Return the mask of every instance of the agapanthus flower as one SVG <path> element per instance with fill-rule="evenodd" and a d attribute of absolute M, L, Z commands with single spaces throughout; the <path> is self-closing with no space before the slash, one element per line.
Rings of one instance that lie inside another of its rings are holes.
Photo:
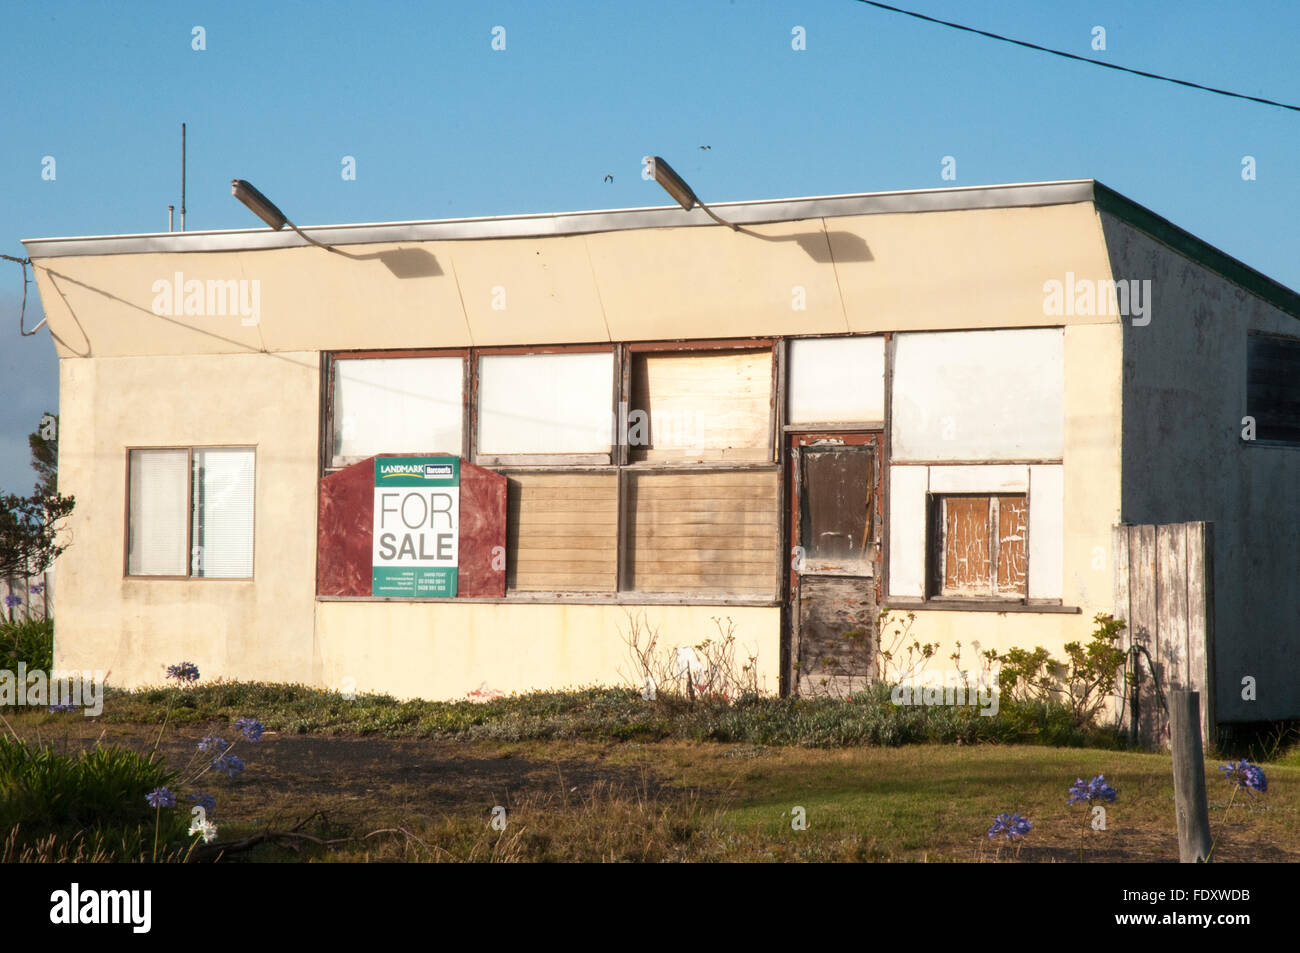
<path fill-rule="evenodd" d="M 192 821 L 188 834 L 193 835 L 201 835 L 205 843 L 209 843 L 215 839 L 217 835 L 217 828 L 214 822 L 208 821 L 201 821 L 196 818 Z"/>
<path fill-rule="evenodd" d="M 166 678 L 171 679 L 184 683 L 188 683 L 196 681 L 201 677 L 197 666 L 190 662 L 186 661 L 176 665 L 168 666 Z"/>
<path fill-rule="evenodd" d="M 245 739 L 251 742 L 257 742 L 265 731 L 264 725 L 252 718 L 239 718 L 234 723 L 234 727 L 242 733 Z"/>
<path fill-rule="evenodd" d="M 1261 792 L 1267 791 L 1267 779 L 1262 768 L 1245 760 L 1235 762 L 1220 766 L 1220 770 L 1224 772 L 1226 780 L 1234 787 L 1247 789 L 1248 793 Z"/>
<path fill-rule="evenodd" d="M 241 759 L 234 755 L 227 753 L 213 760 L 212 765 L 219 771 L 224 773 L 229 777 L 233 777 L 244 770 L 245 764 Z"/>
<path fill-rule="evenodd" d="M 1104 775 L 1099 775 L 1088 782 L 1084 782 L 1080 777 L 1068 790 L 1069 798 L 1067 803 L 1072 804 L 1084 802 L 1092 804 L 1098 801 L 1114 802 L 1117 797 L 1117 791 L 1105 782 Z"/>
<path fill-rule="evenodd" d="M 58 713 L 71 712 L 77 710 L 79 706 L 75 704 L 70 703 L 66 704 L 61 704 L 53 705 L 48 708 L 49 713 Z"/>
<path fill-rule="evenodd" d="M 42 594 L 44 589 L 43 585 L 39 584 L 34 584 L 29 587 L 30 593 L 37 595 Z"/>
<path fill-rule="evenodd" d="M 197 745 L 199 751 L 204 752 L 209 752 L 213 751 L 224 752 L 228 747 L 224 739 L 214 736 L 204 736 Z"/>
<path fill-rule="evenodd" d="M 1016 813 L 1011 814 L 1003 813 L 997 816 L 987 834 L 991 839 L 1003 834 L 1008 841 L 1017 839 L 1028 833 L 1032 828 L 1032 823 L 1026 818 Z"/>
<path fill-rule="evenodd" d="M 157 808 L 168 807 L 173 807 L 176 803 L 176 796 L 166 786 L 155 789 L 145 797 L 150 806 Z"/>
<path fill-rule="evenodd" d="M 22 599 L 15 594 L 11 593 L 5 596 L 4 603 L 7 608 L 14 608 L 22 604 Z"/>
<path fill-rule="evenodd" d="M 198 792 L 188 796 L 188 800 L 203 808 L 207 814 L 212 814 L 215 810 L 215 805 L 216 801 L 214 795 Z"/>

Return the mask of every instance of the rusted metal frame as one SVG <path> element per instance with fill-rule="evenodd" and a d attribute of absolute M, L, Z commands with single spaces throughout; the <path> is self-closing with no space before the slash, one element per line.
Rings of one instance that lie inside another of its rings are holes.
<path fill-rule="evenodd" d="M 531 345 L 491 346 L 474 347 L 477 356 L 498 356 L 521 355 L 574 353 L 591 353 L 612 352 L 615 348 L 615 344 L 608 342 L 603 343 Z"/>
<path fill-rule="evenodd" d="M 769 608 L 780 606 L 776 601 L 733 593 L 722 592 L 701 597 L 654 593 L 617 592 L 549 591 L 526 590 L 502 597 L 457 597 L 454 601 L 443 597 L 345 596 L 316 595 L 317 602 L 401 602 L 509 604 L 514 603 L 551 604 L 702 606 L 747 606 Z"/>
<path fill-rule="evenodd" d="M 318 439 L 318 482 L 322 478 L 333 461 L 333 421 L 334 417 L 333 384 L 333 357 L 329 351 L 321 351 L 319 357 L 319 411 L 317 435 Z"/>
<path fill-rule="evenodd" d="M 776 338 L 766 337 L 764 338 L 745 338 L 698 340 L 681 339 L 668 341 L 626 342 L 623 346 L 631 353 L 713 350 L 759 350 L 773 348 Z"/>
<path fill-rule="evenodd" d="M 629 359 L 626 348 L 621 343 L 615 345 L 615 376 L 613 392 L 615 431 L 611 458 L 616 470 L 616 513 L 615 594 L 621 593 L 626 589 L 628 576 L 626 562 L 631 547 L 627 544 L 628 527 L 628 482 L 624 472 L 628 457 L 627 436 L 628 422 L 627 417 L 629 377 L 628 364 Z"/>
<path fill-rule="evenodd" d="M 1056 601 L 1026 603 L 1022 600 L 1005 600 L 975 599 L 967 597 L 938 597 L 922 600 L 914 600 L 898 598 L 887 599 L 883 604 L 882 608 L 915 611 L 923 610 L 950 611 L 1032 612 L 1059 614 L 1078 614 L 1082 612 L 1082 608 L 1075 606 L 1065 606 Z"/>
<path fill-rule="evenodd" d="M 890 483 L 892 460 L 892 394 L 895 335 L 887 331 L 884 335 L 883 373 L 884 399 L 884 419 L 881 432 L 880 474 L 881 526 L 879 553 L 879 567 L 876 577 L 878 607 L 884 606 L 889 590 L 889 559 L 887 555 L 890 541 Z M 923 593 L 928 582 L 923 579 Z M 923 526 L 922 533 L 928 529 Z"/>
<path fill-rule="evenodd" d="M 1002 459 L 980 460 L 952 460 L 948 459 L 934 460 L 910 460 L 902 461 L 899 465 L 912 466 L 941 467 L 964 466 L 1057 465 L 1064 464 L 1061 458 L 1055 459 Z"/>
<path fill-rule="evenodd" d="M 777 564 L 777 597 L 780 602 L 778 665 L 779 665 L 778 694 L 787 698 L 792 692 L 792 678 L 791 657 L 793 653 L 793 634 L 789 575 L 786 567 L 792 564 L 790 557 L 792 546 L 789 524 L 784 516 L 790 510 L 790 483 L 787 472 L 784 427 L 787 417 L 787 367 L 788 345 L 786 338 L 778 337 L 774 343 L 773 427 L 770 439 L 777 464 L 778 529 Z"/>
<path fill-rule="evenodd" d="M 480 454 L 473 462 L 480 466 L 495 468 L 519 466 L 523 467 L 536 466 L 552 466 L 562 468 L 569 466 L 612 466 L 610 454 L 512 454 L 484 455 Z"/>
<path fill-rule="evenodd" d="M 477 459 L 478 433 L 479 373 L 480 349 L 471 347 L 468 356 L 470 375 L 466 382 L 466 398 L 467 414 L 465 420 L 468 435 L 462 442 L 466 450 L 465 459 L 475 463 Z"/>
<path fill-rule="evenodd" d="M 846 432 L 873 431 L 881 431 L 884 427 L 883 420 L 852 423 L 822 423 L 800 424 L 783 424 L 783 432 L 788 433 L 799 433 L 814 431 L 825 434 L 834 434 Z"/>
<path fill-rule="evenodd" d="M 370 349 L 336 350 L 327 352 L 333 360 L 419 358 L 465 356 L 471 348 L 402 348 L 400 349 Z"/>

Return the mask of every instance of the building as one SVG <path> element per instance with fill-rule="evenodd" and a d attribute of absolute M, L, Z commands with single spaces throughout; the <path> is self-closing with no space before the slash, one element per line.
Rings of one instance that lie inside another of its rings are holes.
<path fill-rule="evenodd" d="M 1096 182 L 1088 180 L 734 203 L 714 207 L 740 231 L 675 207 L 308 229 L 333 252 L 268 229 L 26 241 L 61 362 L 60 488 L 77 497 L 55 631 L 58 665 L 110 669 L 117 684 L 159 683 L 166 665 L 194 660 L 204 674 L 436 697 L 627 681 L 629 611 L 643 614 L 669 647 L 718 637 L 714 618 L 729 619 L 765 690 L 811 690 L 867 669 L 846 647 L 846 632 L 873 632 L 881 609 L 915 612 L 911 633 L 976 668 L 976 651 L 1086 640 L 1096 614 L 1119 610 L 1153 649 L 1167 682 L 1219 687 L 1213 708 L 1225 722 L 1300 716 L 1300 296 Z M 460 540 L 462 587 L 451 597 L 446 573 L 419 589 L 381 588 L 370 506 L 376 455 L 451 455 L 462 483 Z M 350 583 L 330 555 L 351 546 Z M 1170 536 L 1155 524 L 1199 524 Z M 334 484 L 353 510 L 332 509 Z"/>

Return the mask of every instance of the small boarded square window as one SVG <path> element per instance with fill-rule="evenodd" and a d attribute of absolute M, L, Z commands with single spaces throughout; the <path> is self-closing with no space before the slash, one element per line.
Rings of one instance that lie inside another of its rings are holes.
<path fill-rule="evenodd" d="M 936 495 L 931 498 L 930 541 L 930 596 L 993 599 L 1022 599 L 1026 597 L 1028 509 L 1026 495 Z"/>
<path fill-rule="evenodd" d="M 1248 339 L 1247 358 L 1247 414 L 1254 419 L 1256 441 L 1300 445 L 1300 340 L 1251 334 Z"/>

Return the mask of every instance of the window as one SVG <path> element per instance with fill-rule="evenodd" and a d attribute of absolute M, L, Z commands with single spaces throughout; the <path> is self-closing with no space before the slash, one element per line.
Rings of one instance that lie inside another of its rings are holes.
<path fill-rule="evenodd" d="M 1025 495 L 990 495 L 957 494 L 931 496 L 929 596 L 986 599 L 1024 599 L 1026 595 L 1028 541 L 1027 500 Z"/>
<path fill-rule="evenodd" d="M 791 340 L 789 344 L 787 375 L 787 423 L 803 425 L 876 422 L 884 420 L 884 339 L 881 335 Z"/>
<path fill-rule="evenodd" d="M 254 450 L 250 448 L 140 449 L 129 451 L 127 551 L 127 575 L 134 576 L 213 578 L 251 578 L 253 574 Z"/>
<path fill-rule="evenodd" d="M 476 460 L 481 464 L 531 462 L 529 456 L 575 456 L 586 462 L 610 463 L 613 434 L 614 355 L 612 350 L 529 354 L 485 354 L 478 359 L 478 426 Z"/>
<path fill-rule="evenodd" d="M 771 462 L 772 370 L 772 348 L 748 350 L 637 353 L 632 356 L 628 440 L 632 462 L 697 462 L 720 461 L 751 463 Z"/>
<path fill-rule="evenodd" d="M 1247 414 L 1255 419 L 1255 440 L 1262 442 L 1300 445 L 1300 340 L 1252 334 L 1248 337 L 1247 356 Z"/>
<path fill-rule="evenodd" d="M 773 439 L 776 415 L 774 341 L 747 339 L 683 347 L 653 343 L 471 349 L 459 351 L 351 352 L 333 355 L 325 393 L 327 453 L 322 468 L 326 473 L 383 452 L 442 452 L 463 455 L 508 477 L 506 588 L 507 595 L 652 593 L 692 595 L 719 594 L 754 600 L 776 599 L 780 586 L 780 481 Z M 157 574 L 184 574 L 185 530 L 191 505 L 182 493 L 178 506 L 182 540 L 158 564 Z"/>
<path fill-rule="evenodd" d="M 331 466 L 340 467 L 383 452 L 443 453 L 462 454 L 462 439 L 464 358 L 460 356 L 336 359 L 333 366 L 333 422 Z"/>

